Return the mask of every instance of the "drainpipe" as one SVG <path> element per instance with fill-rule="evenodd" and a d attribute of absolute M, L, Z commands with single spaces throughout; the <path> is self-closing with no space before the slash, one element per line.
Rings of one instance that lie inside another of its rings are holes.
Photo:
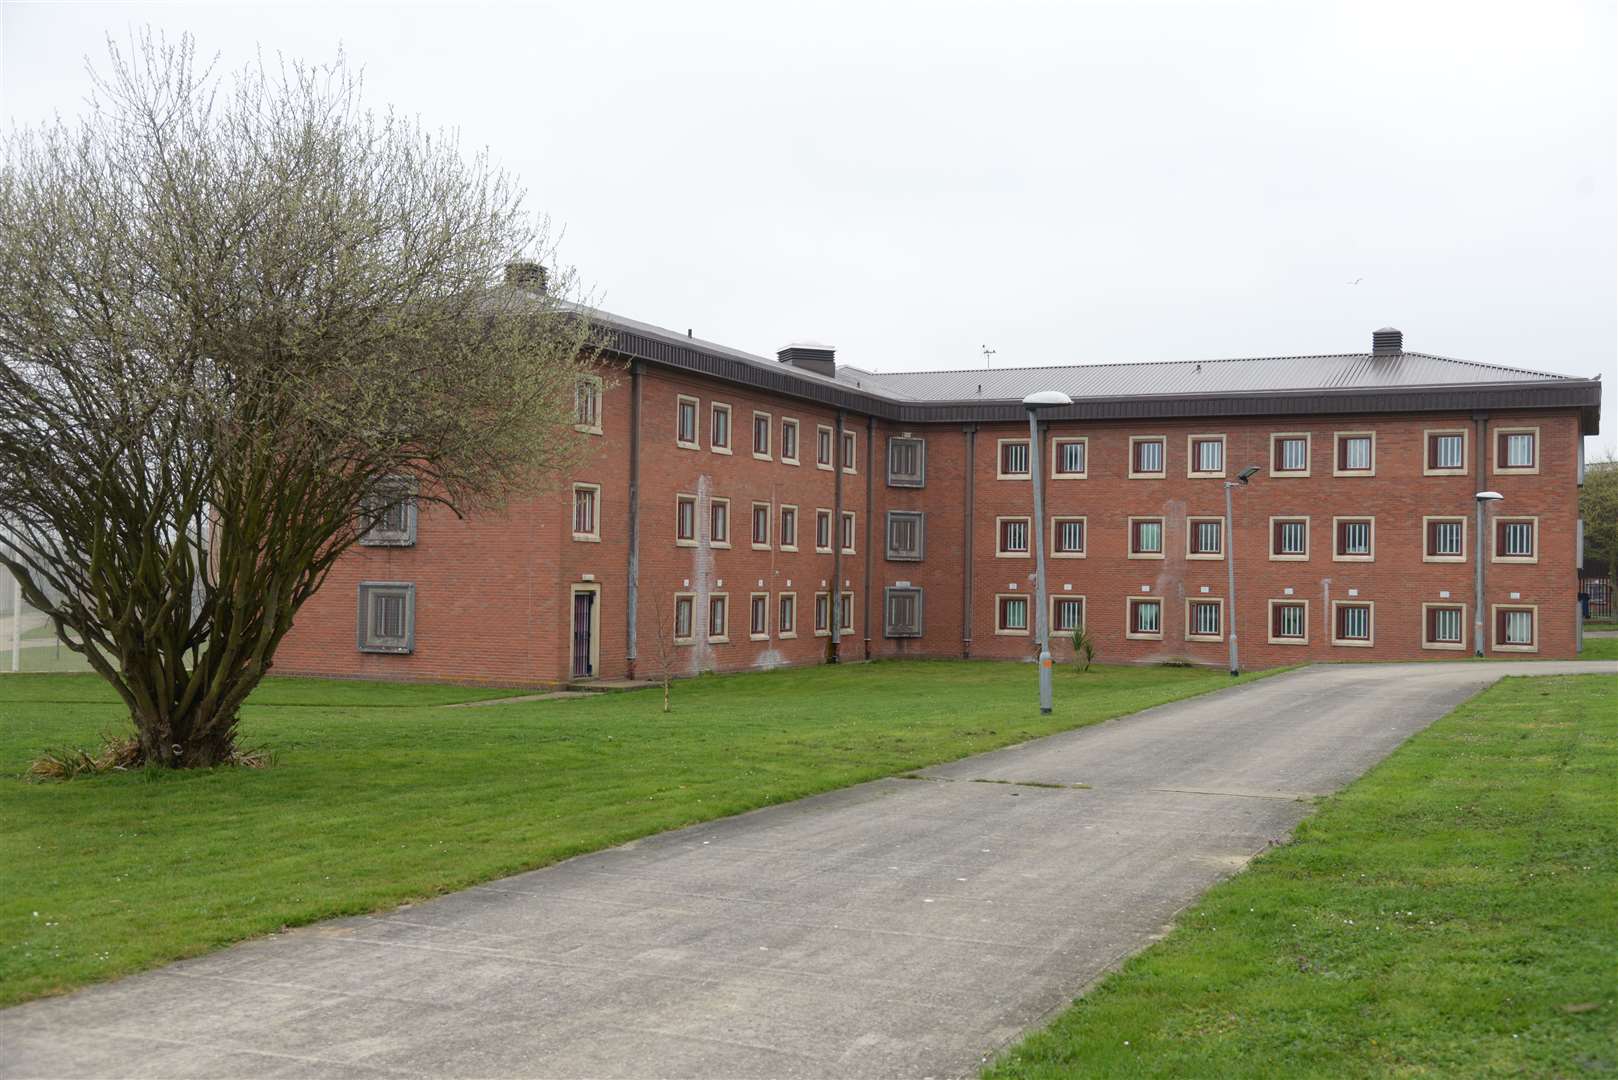
<path fill-rule="evenodd" d="M 636 674 L 638 623 L 639 521 L 639 500 L 642 396 L 642 367 L 640 359 L 631 359 L 630 364 L 631 386 L 628 503 L 628 572 L 626 598 L 626 676 L 633 681 Z"/>
<path fill-rule="evenodd" d="M 1474 562 L 1475 566 L 1473 644 L 1474 655 L 1480 658 L 1484 657 L 1485 627 L 1484 618 L 1485 612 L 1484 577 L 1485 511 L 1484 501 L 1474 498 L 1475 508 Z M 1475 413 L 1473 417 L 1475 423 L 1476 463 L 1477 475 L 1473 494 L 1486 490 L 1486 463 L 1487 413 Z"/>
<path fill-rule="evenodd" d="M 875 425 L 874 416 L 868 416 L 867 421 L 866 515 L 866 522 L 864 536 L 864 581 L 863 585 L 864 655 L 868 662 L 872 657 L 871 610 L 872 540 L 874 511 L 874 497 Z"/>
<path fill-rule="evenodd" d="M 831 524 L 832 576 L 829 598 L 830 630 L 829 663 L 838 663 L 841 639 L 841 599 L 842 583 L 841 572 L 842 560 L 841 521 L 843 505 L 843 470 L 841 462 L 845 415 L 840 408 L 836 414 L 832 460 L 834 476 L 834 495 L 833 520 Z"/>
<path fill-rule="evenodd" d="M 965 441 L 964 495 L 963 500 L 963 554 L 962 659 L 969 659 L 971 654 L 972 636 L 974 489 L 976 425 L 965 425 L 963 429 Z"/>

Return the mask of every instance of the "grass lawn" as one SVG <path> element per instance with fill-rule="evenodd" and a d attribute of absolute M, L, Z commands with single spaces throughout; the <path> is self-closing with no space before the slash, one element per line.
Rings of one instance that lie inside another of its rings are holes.
<path fill-rule="evenodd" d="M 274 768 L 169 774 L 154 771 L 43 784 L 18 779 L 30 760 L 50 745 L 85 744 L 126 722 L 112 692 L 93 675 L 0 676 L 0 989 L 2 1005 L 138 970 L 276 929 L 437 894 L 668 829 L 914 769 L 1227 686 L 1234 681 L 1222 671 L 1184 668 L 1097 668 L 1086 674 L 1058 670 L 1055 712 L 1039 716 L 1033 665 L 942 661 L 851 665 L 699 679 L 675 685 L 673 713 L 664 716 L 656 691 L 466 709 L 436 706 L 510 691 L 293 679 L 269 679 L 244 707 L 244 744 L 274 751 Z"/>
<path fill-rule="evenodd" d="M 1583 650 L 1579 655 L 1578 659 L 1585 660 L 1618 660 L 1618 638 L 1594 638 L 1586 637 Z"/>
<path fill-rule="evenodd" d="M 1274 850 L 1187 910 L 1170 936 L 1126 964 L 1047 1028 L 1024 1041 L 985 1072 L 994 1080 L 1079 1076 L 1582 1076 L 1618 1069 L 1618 675 L 1506 679 L 1417 736 L 1299 827 L 1294 844 Z"/>

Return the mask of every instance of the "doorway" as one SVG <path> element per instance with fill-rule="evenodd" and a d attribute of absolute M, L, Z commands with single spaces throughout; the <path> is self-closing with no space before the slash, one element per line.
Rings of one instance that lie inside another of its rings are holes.
<path fill-rule="evenodd" d="M 599 587 L 594 585 L 573 585 L 572 590 L 572 635 L 570 677 L 574 679 L 594 678 L 598 668 L 599 610 Z"/>

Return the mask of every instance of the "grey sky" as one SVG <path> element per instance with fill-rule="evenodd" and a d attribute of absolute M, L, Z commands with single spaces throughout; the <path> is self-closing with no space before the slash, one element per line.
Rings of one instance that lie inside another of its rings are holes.
<path fill-rule="evenodd" d="M 767 355 L 795 337 L 834 342 L 842 359 L 875 369 L 979 366 L 987 343 L 997 366 L 1356 351 L 1385 323 L 1405 330 L 1407 348 L 1605 379 L 1603 446 L 1618 443 L 1618 125 L 1614 2 L 1357 2 L 819 3 L 789 8 L 753 3 L 581 3 L 517 6 L 0 4 L 0 116 L 20 124 L 79 109 L 87 87 L 81 58 L 142 23 L 196 34 L 201 51 L 238 67 L 255 48 L 324 60 L 341 45 L 367 72 L 368 97 L 460 131 L 523 178 L 533 203 L 566 228 L 563 253 L 611 310 Z"/>

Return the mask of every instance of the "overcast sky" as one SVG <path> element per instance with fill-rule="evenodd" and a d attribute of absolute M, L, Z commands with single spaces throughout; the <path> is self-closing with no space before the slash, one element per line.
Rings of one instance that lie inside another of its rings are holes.
<path fill-rule="evenodd" d="M 1364 351 L 1376 326 L 1402 327 L 1408 349 L 1606 379 L 1602 446 L 1618 444 L 1618 127 L 1614 0 L 1513 2 L 1182 2 L 811 4 L 664 2 L 429 6 L 22 3 L 0 2 L 0 117 L 21 125 L 80 110 L 88 85 L 83 62 L 142 23 L 196 34 L 200 52 L 238 67 L 257 47 L 319 61 L 342 49 L 365 70 L 369 98 L 461 132 L 523 178 L 534 206 L 566 228 L 562 252 L 607 309 L 765 355 L 795 338 L 835 343 L 840 359 L 873 369 L 978 367 L 986 344 L 997 366 Z"/>

